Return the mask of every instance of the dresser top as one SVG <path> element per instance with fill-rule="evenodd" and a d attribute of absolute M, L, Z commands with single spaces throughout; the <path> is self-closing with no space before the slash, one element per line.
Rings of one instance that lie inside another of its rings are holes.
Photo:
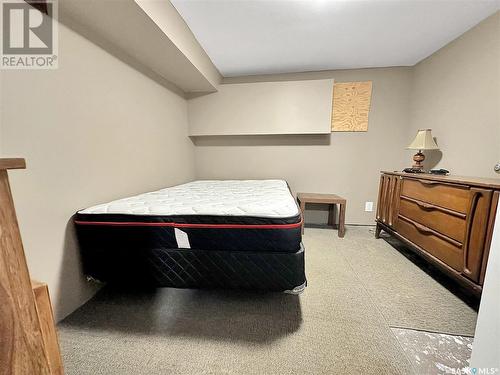
<path fill-rule="evenodd" d="M 436 181 L 452 183 L 468 185 L 487 188 L 494 189 L 500 189 L 500 178 L 492 178 L 470 177 L 450 175 L 437 175 L 425 173 L 408 173 L 397 171 L 389 172 L 391 171 L 382 171 L 381 173 L 400 176 L 408 178 L 420 179 Z"/>

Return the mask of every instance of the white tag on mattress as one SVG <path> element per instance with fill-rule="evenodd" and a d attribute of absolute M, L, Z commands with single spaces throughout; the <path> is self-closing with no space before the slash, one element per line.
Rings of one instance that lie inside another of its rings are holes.
<path fill-rule="evenodd" d="M 188 235 L 187 233 L 177 228 L 174 228 L 174 231 L 177 244 L 178 248 L 186 248 L 190 249 L 191 248 L 190 245 Z"/>

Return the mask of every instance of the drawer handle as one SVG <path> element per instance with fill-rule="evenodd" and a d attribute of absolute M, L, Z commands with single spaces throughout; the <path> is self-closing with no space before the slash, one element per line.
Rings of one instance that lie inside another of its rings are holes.
<path fill-rule="evenodd" d="M 414 201 L 418 206 L 425 210 L 432 210 L 436 208 L 433 205 L 418 201 Z"/>
<path fill-rule="evenodd" d="M 426 180 L 420 179 L 421 180 L 417 180 L 421 183 L 427 185 L 435 185 L 441 183 L 437 181 Z"/>
<path fill-rule="evenodd" d="M 417 229 L 418 230 L 423 233 L 429 234 L 433 234 L 433 231 L 426 227 L 416 222 L 411 221 L 413 222 L 412 223 Z"/>

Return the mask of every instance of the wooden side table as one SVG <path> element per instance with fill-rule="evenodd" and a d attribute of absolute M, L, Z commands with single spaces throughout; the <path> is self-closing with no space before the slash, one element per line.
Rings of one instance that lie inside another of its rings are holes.
<path fill-rule="evenodd" d="M 338 234 L 339 237 L 344 237 L 345 231 L 345 221 L 346 199 L 334 194 L 303 193 L 297 193 L 297 199 L 299 203 L 303 218 L 304 217 L 306 203 L 315 203 L 326 204 L 330 205 L 329 212 L 328 225 L 332 225 L 335 229 L 334 218 L 334 205 L 338 204 L 340 207 L 339 215 Z M 302 228 L 302 233 L 304 233 L 304 219 L 303 219 Z"/>

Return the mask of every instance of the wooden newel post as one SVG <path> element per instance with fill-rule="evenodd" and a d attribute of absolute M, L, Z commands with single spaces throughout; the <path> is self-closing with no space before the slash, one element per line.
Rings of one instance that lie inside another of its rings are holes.
<path fill-rule="evenodd" d="M 43 314 L 37 307 L 24 252 L 7 173 L 7 169 L 25 169 L 25 159 L 0 159 L 0 375 L 51 374 L 62 374 L 62 368 L 57 340 L 57 336 L 55 336 L 58 358 L 50 358 L 51 352 L 49 340 L 53 341 L 54 337 L 48 340 L 45 334 L 47 329 L 42 326 L 40 318 Z M 53 317 L 51 326 L 54 327 Z"/>

